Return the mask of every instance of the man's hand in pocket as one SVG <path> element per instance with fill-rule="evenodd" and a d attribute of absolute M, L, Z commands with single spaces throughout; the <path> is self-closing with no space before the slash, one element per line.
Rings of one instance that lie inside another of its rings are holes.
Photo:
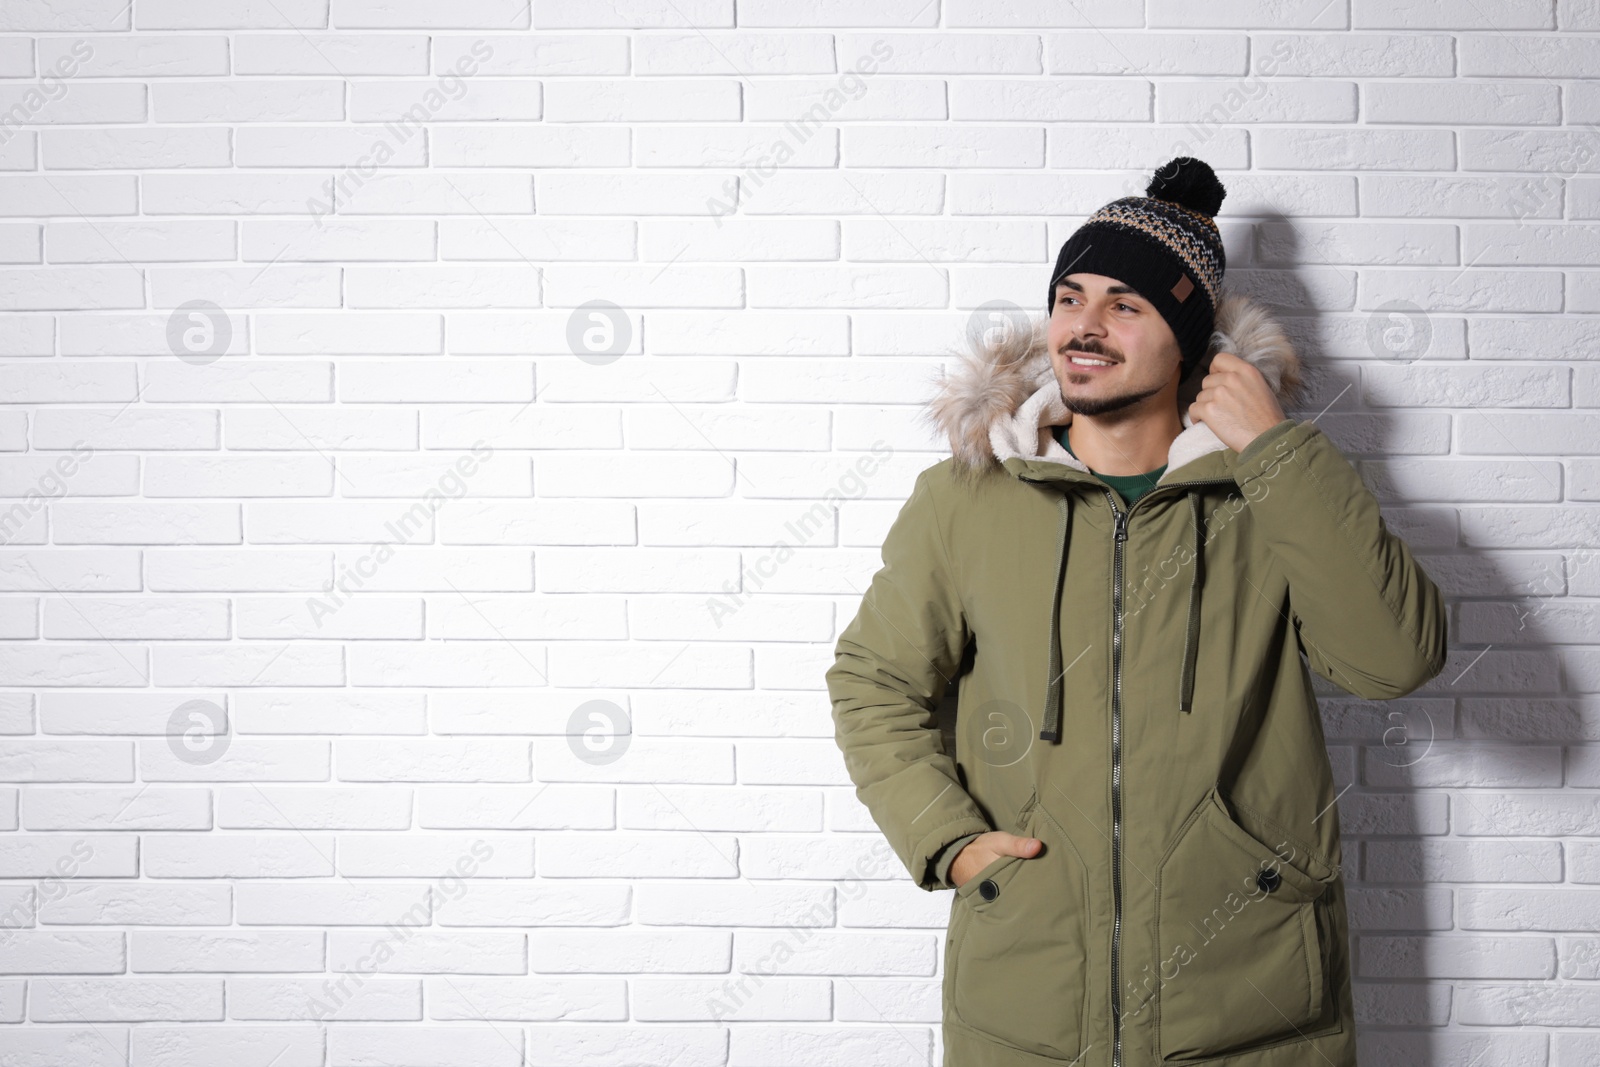
<path fill-rule="evenodd" d="M 1005 831 L 988 831 L 975 838 L 962 848 L 950 866 L 950 880 L 958 888 L 974 875 L 996 860 L 1004 856 L 1015 856 L 1032 859 L 1041 850 L 1043 842 L 1037 838 L 1018 836 Z"/>

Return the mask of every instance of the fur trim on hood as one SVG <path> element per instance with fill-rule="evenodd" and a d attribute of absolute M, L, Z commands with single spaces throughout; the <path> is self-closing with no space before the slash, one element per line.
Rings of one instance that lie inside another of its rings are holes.
<path fill-rule="evenodd" d="M 1049 459 L 1086 471 L 1087 467 L 1063 448 L 1050 432 L 1051 427 L 1069 424 L 1073 415 L 1064 405 L 1046 345 L 1048 318 L 1036 320 L 1030 329 L 993 331 L 969 336 L 969 351 L 955 370 L 945 376 L 921 415 L 949 438 L 957 475 L 976 475 L 1013 456 Z M 1224 287 L 1207 353 L 1179 388 L 1178 403 L 1184 430 L 1173 440 L 1166 465 L 1173 470 L 1203 455 L 1226 447 L 1207 425 L 1193 422 L 1188 410 L 1217 351 L 1231 351 L 1259 369 L 1286 410 L 1298 402 L 1303 385 L 1302 361 L 1278 321 L 1262 303 Z"/>

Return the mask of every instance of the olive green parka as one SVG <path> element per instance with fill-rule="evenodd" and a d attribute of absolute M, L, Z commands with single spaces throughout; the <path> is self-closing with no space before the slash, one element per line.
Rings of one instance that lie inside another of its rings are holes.
<path fill-rule="evenodd" d="M 1246 1067 L 1353 1067 L 1356 1047 L 1337 796 L 1310 672 L 1363 699 L 1400 698 L 1437 676 L 1446 662 L 1447 610 L 1439 589 L 1383 520 L 1377 500 L 1315 421 L 1286 418 L 1236 453 L 1187 413 L 1210 354 L 1179 397 L 1182 425 L 1157 486 L 1130 508 L 1053 438 L 1048 427 L 1069 423 L 1038 322 L 1033 330 L 980 343 L 945 380 L 926 412 L 951 440 L 952 455 L 921 472 L 882 546 L 882 561 L 825 674 L 838 744 L 858 796 L 918 886 L 941 890 L 937 861 L 946 845 L 994 828 L 1043 840 L 1039 856 L 995 860 L 954 890 L 945 949 L 943 995 L 944 1067 L 1149 1067 L 1182 1063 Z M 1251 361 L 1290 411 L 1301 384 L 1301 361 L 1276 320 L 1249 297 L 1224 294 L 1211 347 Z M 935 720 L 950 685 L 958 698 L 952 744 Z"/>

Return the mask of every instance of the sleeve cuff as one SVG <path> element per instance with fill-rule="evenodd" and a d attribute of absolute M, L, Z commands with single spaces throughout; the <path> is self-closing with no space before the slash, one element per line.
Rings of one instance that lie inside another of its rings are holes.
<path fill-rule="evenodd" d="M 1318 430 L 1313 424 L 1300 422 L 1292 418 L 1285 419 L 1262 432 L 1249 442 L 1244 449 L 1236 454 L 1234 465 L 1234 480 L 1242 486 L 1245 481 L 1266 472 L 1279 460 L 1278 443 L 1297 434 L 1300 441 Z"/>
<path fill-rule="evenodd" d="M 945 846 L 939 854 L 934 870 L 937 883 L 944 888 L 957 888 L 951 882 L 949 876 L 950 869 L 956 856 L 966 845 L 981 835 L 977 833 L 973 833 L 958 839 Z"/>

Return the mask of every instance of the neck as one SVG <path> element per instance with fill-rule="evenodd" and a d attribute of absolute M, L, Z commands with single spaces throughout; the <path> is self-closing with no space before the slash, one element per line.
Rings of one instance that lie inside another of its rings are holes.
<path fill-rule="evenodd" d="M 1113 476 L 1142 474 L 1152 471 L 1166 463 L 1171 445 L 1184 428 L 1175 408 L 1171 408 L 1159 416 L 1129 417 L 1127 412 L 1096 416 L 1074 414 L 1066 431 L 1071 452 L 1092 470 Z"/>

